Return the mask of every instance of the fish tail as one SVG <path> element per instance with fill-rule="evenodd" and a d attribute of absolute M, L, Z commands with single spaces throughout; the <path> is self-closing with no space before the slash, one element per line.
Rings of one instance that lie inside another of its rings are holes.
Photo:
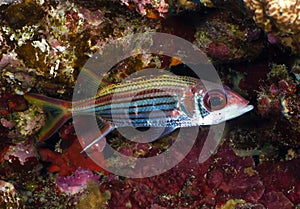
<path fill-rule="evenodd" d="M 48 97 L 43 95 L 31 93 L 27 93 L 29 94 L 24 95 L 25 99 L 30 103 L 42 107 L 46 113 L 47 114 L 46 123 L 41 129 L 39 133 L 39 141 L 41 141 L 45 140 L 49 138 L 66 122 L 70 119 L 72 115 L 70 110 L 72 106 L 72 103 L 67 101 L 62 100 Z"/>

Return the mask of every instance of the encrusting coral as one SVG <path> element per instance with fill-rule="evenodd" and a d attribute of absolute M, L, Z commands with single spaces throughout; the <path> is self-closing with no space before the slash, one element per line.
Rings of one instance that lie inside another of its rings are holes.
<path fill-rule="evenodd" d="M 299 52 L 300 30 L 300 2 L 296 0 L 244 0 L 245 5 L 247 6 L 253 15 L 253 18 L 257 24 L 263 28 L 265 32 L 275 36 L 282 44 L 290 47 L 293 53 Z"/>

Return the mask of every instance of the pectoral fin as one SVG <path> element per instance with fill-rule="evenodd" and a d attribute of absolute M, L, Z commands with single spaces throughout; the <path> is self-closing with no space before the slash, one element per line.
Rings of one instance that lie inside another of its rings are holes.
<path fill-rule="evenodd" d="M 98 150 L 103 150 L 105 145 L 105 142 L 99 144 L 100 141 L 105 139 L 105 136 L 115 129 L 115 126 L 113 124 L 109 123 L 105 124 L 104 125 L 101 130 L 100 129 L 99 135 L 95 136 L 94 140 L 86 146 L 84 148 L 81 152 L 81 153 L 86 152 L 93 146 L 98 143 L 100 147 L 99 146 Z"/>

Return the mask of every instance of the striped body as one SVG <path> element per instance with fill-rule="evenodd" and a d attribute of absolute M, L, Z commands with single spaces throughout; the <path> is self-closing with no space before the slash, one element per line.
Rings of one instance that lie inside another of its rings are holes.
<path fill-rule="evenodd" d="M 192 92 L 195 87 L 201 88 L 202 86 L 199 79 L 172 75 L 161 75 L 159 76 L 145 76 L 131 79 L 116 85 L 110 85 L 100 90 L 95 98 L 89 100 L 73 103 L 72 113 L 81 114 L 90 113 L 94 111 L 98 117 L 104 121 L 113 123 L 117 127 L 131 126 L 136 127 L 159 127 L 163 126 L 170 127 L 184 127 L 201 125 L 197 123 L 199 116 L 198 100 Z"/>
<path fill-rule="evenodd" d="M 47 139 L 61 127 L 70 118 L 77 115 L 86 115 L 95 114 L 101 122 L 101 129 L 85 147 L 82 151 L 86 151 L 95 146 L 98 151 L 102 151 L 106 143 L 99 143 L 108 134 L 116 128 L 129 126 L 138 127 L 166 127 L 161 135 L 161 137 L 170 133 L 177 128 L 204 125 L 211 125 L 220 123 L 239 116 L 253 109 L 253 105 L 248 105 L 248 101 L 244 99 L 236 93 L 226 87 L 222 88 L 214 86 L 207 91 L 202 82 L 198 79 L 190 77 L 170 75 L 163 74 L 156 76 L 151 75 L 132 78 L 119 84 L 113 84 L 99 90 L 96 96 L 73 102 L 70 102 L 52 98 L 38 94 L 26 94 L 25 97 L 30 103 L 42 106 L 48 114 L 48 121 L 40 132 L 39 141 Z M 209 83 L 205 81 L 206 86 Z"/>

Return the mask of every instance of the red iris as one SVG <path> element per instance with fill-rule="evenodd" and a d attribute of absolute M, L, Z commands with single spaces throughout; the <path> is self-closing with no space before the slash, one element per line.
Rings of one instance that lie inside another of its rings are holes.
<path fill-rule="evenodd" d="M 225 92 L 222 91 L 218 89 L 214 89 L 216 90 L 211 90 L 207 92 L 203 99 L 204 105 L 207 110 L 212 111 L 219 110 L 225 107 L 227 103 L 227 98 Z"/>

